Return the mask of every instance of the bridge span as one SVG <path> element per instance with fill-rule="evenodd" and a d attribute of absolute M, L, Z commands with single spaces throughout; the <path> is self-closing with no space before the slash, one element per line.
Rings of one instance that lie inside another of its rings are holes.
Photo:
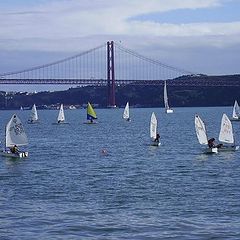
<path fill-rule="evenodd" d="M 59 84 L 86 86 L 107 86 L 108 90 L 108 106 L 115 106 L 115 90 L 117 86 L 128 85 L 163 85 L 166 79 L 168 86 L 216 87 L 230 87 L 235 86 L 240 87 L 240 75 L 235 77 L 215 76 L 209 77 L 205 75 L 195 73 L 168 65 L 157 60 L 151 59 L 111 41 L 97 47 L 73 56 L 47 64 L 18 71 L 9 72 L 0 74 L 0 84 L 44 84 L 61 85 Z"/>
<path fill-rule="evenodd" d="M 214 77 L 212 78 L 207 76 L 203 77 L 196 76 L 190 77 L 186 77 L 183 79 L 171 79 L 167 80 L 168 86 L 179 86 L 202 87 L 240 87 L 240 74 L 238 79 L 227 79 L 223 77 Z M 19 79 L 1 79 L 0 82 L 2 84 L 27 84 L 27 85 L 31 84 L 35 85 L 36 84 L 44 84 L 55 85 L 61 84 L 70 85 L 93 86 L 108 86 L 108 79 L 23 79 L 25 80 Z M 116 86 L 131 85 L 151 85 L 164 86 L 164 80 L 131 80 L 115 79 Z"/>

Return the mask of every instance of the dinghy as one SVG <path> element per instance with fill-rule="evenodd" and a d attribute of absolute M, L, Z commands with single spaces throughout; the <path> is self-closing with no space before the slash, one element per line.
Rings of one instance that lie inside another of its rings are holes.
<path fill-rule="evenodd" d="M 56 123 L 52 123 L 55 124 L 70 124 L 67 122 L 65 122 L 65 116 L 64 111 L 63 104 L 61 104 L 60 107 L 58 116 L 57 121 Z"/>
<path fill-rule="evenodd" d="M 127 121 L 131 121 L 129 111 L 129 102 L 127 102 L 123 113 L 123 119 L 125 119 Z"/>
<path fill-rule="evenodd" d="M 173 113 L 173 108 L 172 110 L 169 106 L 168 99 L 167 90 L 166 79 L 164 82 L 164 98 L 165 112 L 168 113 Z"/>
<path fill-rule="evenodd" d="M 28 152 L 18 150 L 19 145 L 20 146 L 24 146 L 28 144 L 28 140 L 24 129 L 21 121 L 18 117 L 18 116 L 14 114 L 6 126 L 5 133 L 5 148 L 1 153 L 2 156 L 10 157 L 15 158 L 21 158 L 28 157 Z"/>
<path fill-rule="evenodd" d="M 205 125 L 200 116 L 196 115 L 195 116 L 195 129 L 198 140 L 201 145 L 206 145 L 207 147 L 204 151 L 204 153 L 216 153 L 218 152 L 218 148 L 216 147 L 208 147 L 208 139 Z"/>
<path fill-rule="evenodd" d="M 234 140 L 232 124 L 231 122 L 225 113 L 224 113 L 222 117 L 221 124 L 221 126 L 219 136 L 219 141 L 224 144 L 218 144 L 218 150 L 219 152 L 224 151 L 235 151 L 239 149 L 239 146 L 236 146 L 234 142 L 235 142 Z"/>
<path fill-rule="evenodd" d="M 231 121 L 240 121 L 240 110 L 237 100 L 235 100 L 233 108 L 232 118 Z"/>
<path fill-rule="evenodd" d="M 36 105 L 34 104 L 32 108 L 30 116 L 28 120 L 29 125 L 30 124 L 39 123 L 38 113 L 37 112 Z"/>
<path fill-rule="evenodd" d="M 93 120 L 96 120 L 97 118 L 96 112 L 94 110 L 91 104 L 88 102 L 87 109 L 87 120 L 89 120 L 85 123 L 90 124 L 96 124 L 97 122 Z"/>
<path fill-rule="evenodd" d="M 221 122 L 221 127 L 219 135 L 219 140 L 221 143 L 217 145 L 209 146 L 210 144 L 209 144 L 212 139 L 208 140 L 205 124 L 204 123 L 198 115 L 195 115 L 195 128 L 198 139 L 200 144 L 202 145 L 206 145 L 208 146 L 205 150 L 204 152 L 207 153 L 214 153 L 230 151 L 235 151 L 239 149 L 239 146 L 236 146 L 234 143 L 233 130 L 231 122 L 227 116 L 226 114 L 223 114 Z"/>
<path fill-rule="evenodd" d="M 154 146 L 159 146 L 161 145 L 159 137 L 159 134 L 157 132 L 157 119 L 154 112 L 153 112 L 151 116 L 150 125 L 150 132 L 151 144 L 149 145 Z"/>

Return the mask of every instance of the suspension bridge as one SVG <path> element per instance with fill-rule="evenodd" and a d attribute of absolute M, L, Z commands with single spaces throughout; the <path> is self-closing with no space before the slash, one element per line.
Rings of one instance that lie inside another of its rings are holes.
<path fill-rule="evenodd" d="M 125 85 L 163 85 L 164 80 L 167 80 L 169 86 L 240 86 L 240 82 L 233 79 L 227 79 L 215 78 L 210 80 L 206 75 L 198 74 L 163 63 L 157 60 L 151 59 L 121 45 L 112 41 L 105 44 L 64 59 L 47 64 L 18 71 L 9 72 L 0 74 L 0 84 L 53 84 L 57 85 L 61 84 L 76 85 L 108 86 L 108 106 L 115 106 L 115 90 L 116 86 Z"/>

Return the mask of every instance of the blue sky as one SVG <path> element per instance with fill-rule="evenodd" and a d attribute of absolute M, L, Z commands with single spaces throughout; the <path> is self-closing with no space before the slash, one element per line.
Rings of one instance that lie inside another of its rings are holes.
<path fill-rule="evenodd" d="M 161 23 L 185 24 L 190 23 L 197 23 L 206 22 L 210 23 L 227 22 L 231 22 L 240 21 L 240 1 L 230 1 L 218 6 L 213 7 L 205 9 L 206 8 L 200 9 L 179 9 L 160 13 L 158 12 L 149 13 L 137 16 L 132 18 L 132 20 L 147 21 L 153 21 Z"/>
<path fill-rule="evenodd" d="M 22 7 L 22 6 L 37 5 L 40 3 L 41 3 L 45 2 L 41 0 L 35 0 L 37 1 L 31 0 L 8 0 L 6 1 L 1 1 L 0 5 L 1 5 L 2 8 L 9 8 L 7 9 Z"/>
<path fill-rule="evenodd" d="M 131 0 L 16 0 L 0 1 L 0 72 L 13 71 L 35 66 L 54 61 L 81 52 L 99 45 L 109 40 L 121 41 L 124 46 L 148 57 L 162 61 L 171 65 L 186 69 L 193 72 L 199 72 L 209 74 L 234 74 L 239 73 L 240 52 L 240 0 Z"/>

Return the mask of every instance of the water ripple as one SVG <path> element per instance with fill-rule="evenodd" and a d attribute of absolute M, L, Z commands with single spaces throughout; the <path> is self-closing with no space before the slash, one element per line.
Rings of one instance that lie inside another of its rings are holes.
<path fill-rule="evenodd" d="M 231 108 L 178 108 L 173 115 L 165 115 L 161 109 L 131 109 L 133 122 L 127 123 L 121 119 L 122 109 L 110 110 L 98 110 L 99 124 L 92 126 L 82 124 L 85 120 L 85 110 L 66 111 L 66 115 L 71 124 L 59 127 L 51 124 L 56 119 L 57 111 L 40 111 L 41 125 L 25 125 L 29 138 L 30 158 L 16 161 L 2 158 L 0 162 L 0 205 L 1 209 L 0 220 L 0 239 L 31 239 L 132 239 L 185 239 L 240 239 L 239 213 L 240 209 L 239 201 L 240 197 L 239 152 L 227 154 L 208 155 L 202 154 L 194 132 L 193 117 L 196 112 L 202 115 L 207 123 L 211 135 L 216 128 L 214 119 L 220 119 L 222 112 L 230 112 Z M 149 147 L 149 119 L 152 111 L 155 111 L 159 121 L 159 127 L 162 143 L 160 147 Z M 5 110 L 0 121 L 2 127 L 11 113 Z M 239 143 L 239 125 L 234 124 L 236 139 Z M 29 112 L 23 111 L 19 113 L 21 118 L 27 120 Z"/>

